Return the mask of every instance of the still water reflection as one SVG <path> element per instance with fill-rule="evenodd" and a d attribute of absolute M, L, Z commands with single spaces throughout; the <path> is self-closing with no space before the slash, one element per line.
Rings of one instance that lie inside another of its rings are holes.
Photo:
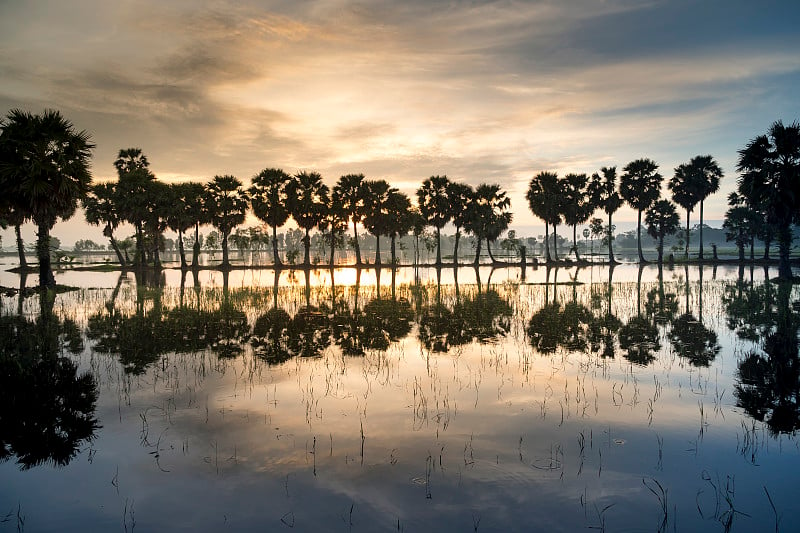
<path fill-rule="evenodd" d="M 794 286 L 774 283 L 763 270 L 621 266 L 612 272 L 601 268 L 528 271 L 522 280 L 518 270 L 365 271 L 248 271 L 183 273 L 169 270 L 155 276 L 72 274 L 75 289 L 52 296 L 6 290 L 0 316 L 0 477 L 0 530 L 111 530 L 330 530 L 477 531 L 674 530 L 790 531 L 800 529 L 800 488 L 787 473 L 799 467 L 800 384 L 798 294 Z M 26 279 L 5 286 L 26 287 Z"/>

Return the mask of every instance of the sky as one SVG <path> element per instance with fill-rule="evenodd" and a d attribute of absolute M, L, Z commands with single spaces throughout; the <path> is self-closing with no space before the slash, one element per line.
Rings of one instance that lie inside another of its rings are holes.
<path fill-rule="evenodd" d="M 142 147 L 156 176 L 164 181 L 209 180 L 216 174 L 233 174 L 249 185 L 250 178 L 266 167 L 319 171 L 331 187 L 342 174 L 363 173 L 370 179 L 385 179 L 412 197 L 425 177 L 444 174 L 456 182 L 502 184 L 512 201 L 513 227 L 521 235 L 543 234 L 524 197 L 531 177 L 541 171 L 594 173 L 604 166 L 622 167 L 637 158 L 652 158 L 668 180 L 677 166 L 700 154 L 712 154 L 725 172 L 720 191 L 705 202 L 705 220 L 723 219 L 727 193 L 735 188 L 737 151 L 779 119 L 787 123 L 800 119 L 800 1 L 577 0 L 573 1 L 442 1 L 416 0 L 206 1 L 0 0 L 0 114 L 17 107 L 36 113 L 55 107 L 96 142 L 91 172 L 98 182 L 116 177 L 113 162 L 120 148 Z M 68 245 L 83 237 L 105 243 L 99 228 L 87 228 L 81 213 L 70 221 L 58 223 L 52 233 Z M 635 219 L 636 213 L 626 207 L 615 216 L 621 227 Z M 12 230 L 0 232 L 6 249 L 14 245 Z M 33 239 L 33 228 L 25 227 L 26 239 Z"/>

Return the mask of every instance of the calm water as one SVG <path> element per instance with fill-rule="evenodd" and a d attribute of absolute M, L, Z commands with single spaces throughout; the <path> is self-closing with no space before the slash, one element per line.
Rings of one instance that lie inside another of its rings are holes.
<path fill-rule="evenodd" d="M 307 285 L 304 273 L 283 272 L 277 281 L 271 270 L 202 271 L 196 279 L 171 269 L 158 279 L 136 280 L 133 274 L 62 272 L 57 282 L 78 287 L 48 300 L 39 296 L 2 296 L 0 441 L 6 461 L 0 463 L 0 530 L 246 531 L 580 531 L 775 531 L 800 531 L 799 445 L 798 290 L 769 281 L 762 269 L 696 268 L 665 270 L 620 266 L 610 281 L 607 268 L 528 271 L 523 281 L 518 270 L 473 269 L 430 271 L 383 272 L 346 270 L 313 272 Z M 0 286 L 19 287 L 19 276 L 3 271 Z"/>

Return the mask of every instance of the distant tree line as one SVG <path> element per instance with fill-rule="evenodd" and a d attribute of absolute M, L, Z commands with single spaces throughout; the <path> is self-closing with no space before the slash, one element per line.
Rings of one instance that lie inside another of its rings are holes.
<path fill-rule="evenodd" d="M 229 268 L 229 241 L 245 238 L 236 229 L 244 223 L 248 209 L 270 229 L 271 240 L 274 266 L 283 266 L 278 250 L 277 230 L 291 217 L 303 233 L 303 265 L 310 266 L 311 230 L 318 230 L 327 246 L 333 266 L 336 248 L 343 248 L 350 223 L 356 266 L 363 264 L 359 241 L 359 225 L 376 239 L 375 265 L 381 263 L 380 238 L 390 239 L 391 263 L 396 264 L 396 239 L 411 233 L 415 239 L 415 263 L 419 261 L 418 241 L 427 226 L 435 229 L 437 266 L 442 266 L 441 231 L 448 223 L 454 227 L 453 264 L 457 265 L 461 233 L 472 235 L 475 245 L 474 265 L 479 263 L 484 242 L 491 261 L 496 262 L 491 246 L 507 229 L 512 220 L 510 200 L 500 185 L 484 183 L 475 187 L 437 175 L 426 178 L 416 192 L 416 203 L 385 180 L 369 180 L 362 174 L 346 174 L 329 189 L 319 173 L 304 171 L 291 175 L 278 168 L 266 168 L 254 176 L 248 188 L 236 176 L 218 175 L 205 184 L 199 182 L 167 183 L 157 180 L 141 148 L 121 149 L 115 162 L 117 181 L 93 183 L 88 169 L 93 146 L 89 134 L 77 129 L 56 110 L 37 115 L 14 109 L 0 123 L 0 222 L 15 228 L 21 267 L 26 268 L 19 227 L 28 220 L 36 224 L 40 286 L 55 285 L 50 262 L 49 233 L 57 219 L 68 219 L 82 203 L 88 223 L 102 227 L 122 267 L 159 266 L 164 230 L 176 231 L 181 268 L 197 267 L 201 244 L 199 227 L 210 223 L 220 234 L 223 268 Z M 550 171 L 540 172 L 531 179 L 526 196 L 531 212 L 545 222 L 545 261 L 559 261 L 555 247 L 551 256 L 549 232 L 561 223 L 572 227 L 572 248 L 578 261 L 577 226 L 588 222 L 596 211 L 603 210 L 608 220 L 591 219 L 591 234 L 604 237 L 610 263 L 615 263 L 613 214 L 626 203 L 638 213 L 637 240 L 639 262 L 646 262 L 641 247 L 642 215 L 649 234 L 657 240 L 658 262 L 663 260 L 664 238 L 679 229 L 678 206 L 686 211 L 685 256 L 689 258 L 690 215 L 699 204 L 700 225 L 698 259 L 703 260 L 703 205 L 708 196 L 718 191 L 723 172 L 711 155 L 700 155 L 677 167 L 667 186 L 672 199 L 662 198 L 662 177 L 654 160 L 639 159 L 626 164 L 617 184 L 617 167 L 604 167 L 592 175 L 571 173 L 561 177 Z M 756 137 L 739 152 L 737 190 L 730 195 L 724 228 L 744 261 L 744 247 L 760 238 L 768 252 L 771 242 L 777 239 L 780 250 L 779 276 L 791 278 L 789 258 L 792 237 L 791 224 L 800 221 L 800 125 L 775 122 L 767 134 Z M 134 227 L 134 247 L 132 259 L 114 233 L 124 221 Z M 193 229 L 191 264 L 186 256 L 184 235 Z"/>

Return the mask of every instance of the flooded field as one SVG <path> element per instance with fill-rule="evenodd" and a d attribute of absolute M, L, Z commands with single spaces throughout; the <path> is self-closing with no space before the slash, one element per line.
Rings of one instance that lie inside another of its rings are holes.
<path fill-rule="evenodd" d="M 76 288 L 51 296 L 7 291 L 0 308 L 0 531 L 277 531 L 741 531 L 800 531 L 800 486 L 794 477 L 800 466 L 800 360 L 798 354 L 800 295 L 794 286 L 772 282 L 763 268 L 622 266 L 615 268 L 529 269 L 523 279 L 519 269 L 368 270 L 304 271 L 238 270 L 230 272 L 169 270 L 148 279 L 120 272 L 62 272 L 56 281 Z M 14 289 L 37 281 L 3 271 L 0 284 Z"/>

